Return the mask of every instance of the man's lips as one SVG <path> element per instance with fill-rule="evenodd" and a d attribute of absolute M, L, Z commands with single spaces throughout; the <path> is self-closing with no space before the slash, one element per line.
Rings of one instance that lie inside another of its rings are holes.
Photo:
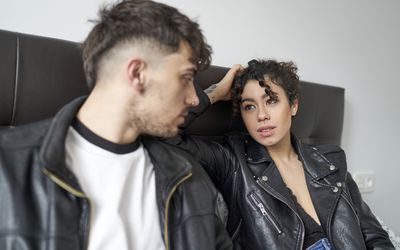
<path fill-rule="evenodd" d="M 181 112 L 178 117 L 179 119 L 183 119 L 183 121 L 186 120 L 187 115 L 189 114 L 188 110 L 184 110 L 186 111 Z"/>
<path fill-rule="evenodd" d="M 188 114 L 189 112 L 186 110 L 179 115 L 185 118 Z"/>
<path fill-rule="evenodd" d="M 273 135 L 274 131 L 274 129 L 277 127 L 273 126 L 263 126 L 257 129 L 257 133 L 261 135 L 262 136 L 267 137 Z"/>

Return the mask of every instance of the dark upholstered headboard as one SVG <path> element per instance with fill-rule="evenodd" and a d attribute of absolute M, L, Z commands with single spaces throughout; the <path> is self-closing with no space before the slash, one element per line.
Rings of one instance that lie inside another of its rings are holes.
<path fill-rule="evenodd" d="M 299 109 L 296 116 L 293 121 L 292 130 L 303 142 L 311 144 L 331 144 L 340 145 L 343 125 L 344 109 L 344 88 L 302 81 L 300 83 L 300 92 Z M 198 135 L 219 135 L 225 132 L 238 129 L 244 129 L 240 121 L 231 118 L 231 107 L 229 102 L 222 102 L 215 104 L 196 120 L 190 129 L 190 133 Z M 196 77 L 197 81 L 204 89 L 210 85 L 221 80 L 229 68 L 216 66 L 212 66 L 204 72 L 199 72 Z"/>
<path fill-rule="evenodd" d="M 50 117 L 67 102 L 73 99 L 77 96 L 88 93 L 88 89 L 85 83 L 81 59 L 80 50 L 76 43 L 54 39 L 5 31 L 0 31 L 0 126 L 15 126 Z"/>
<path fill-rule="evenodd" d="M 0 30 L 0 127 L 15 126 L 39 120 L 53 116 L 64 104 L 78 96 L 87 94 L 88 90 L 83 73 L 81 55 L 79 44 L 68 41 Z M 340 145 L 343 124 L 344 106 L 344 88 L 324 85 L 301 81 L 301 95 L 299 109 L 293 125 L 293 131 L 302 141 L 313 144 L 335 144 Z M 219 136 L 226 132 L 242 128 L 237 121 L 232 121 L 230 102 L 222 102 L 214 105 L 196 120 L 189 129 L 190 134 L 209 136 Z M 219 81 L 229 68 L 212 66 L 207 70 L 196 75 L 196 81 L 204 88 Z"/>

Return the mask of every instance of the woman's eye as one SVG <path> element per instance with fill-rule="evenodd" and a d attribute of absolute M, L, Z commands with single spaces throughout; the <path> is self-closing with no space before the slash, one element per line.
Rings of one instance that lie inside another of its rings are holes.
<path fill-rule="evenodd" d="M 270 99 L 265 102 L 268 104 L 274 104 L 278 102 L 280 100 L 274 99 Z"/>
<path fill-rule="evenodd" d="M 255 106 L 253 105 L 246 105 L 242 108 L 246 111 L 254 110 L 255 108 Z"/>

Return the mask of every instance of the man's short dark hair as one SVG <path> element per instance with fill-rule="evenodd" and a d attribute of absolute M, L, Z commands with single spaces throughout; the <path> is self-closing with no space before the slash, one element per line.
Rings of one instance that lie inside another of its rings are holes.
<path fill-rule="evenodd" d="M 261 87 L 265 87 L 265 92 L 272 100 L 277 98 L 276 93 L 272 91 L 270 87 L 265 83 L 265 79 L 269 79 L 269 80 L 283 89 L 288 99 L 290 105 L 292 105 L 295 99 L 299 98 L 299 78 L 297 74 L 297 66 L 292 62 L 278 62 L 274 60 L 250 60 L 246 68 L 235 77 L 231 91 L 233 110 L 234 114 L 238 114 L 241 100 L 241 95 L 245 86 L 249 80 L 257 80 Z"/>
<path fill-rule="evenodd" d="M 146 0 L 126 0 L 101 8 L 99 12 L 99 19 L 86 39 L 82 44 L 84 69 L 88 86 L 92 89 L 97 80 L 99 65 L 104 56 L 119 43 L 130 41 L 150 41 L 152 45 L 164 52 L 171 54 L 179 50 L 182 41 L 186 41 L 192 49 L 192 62 L 196 65 L 198 70 L 203 70 L 207 68 L 211 61 L 211 47 L 207 44 L 198 24 L 190 19 L 175 8 L 164 4 Z"/>

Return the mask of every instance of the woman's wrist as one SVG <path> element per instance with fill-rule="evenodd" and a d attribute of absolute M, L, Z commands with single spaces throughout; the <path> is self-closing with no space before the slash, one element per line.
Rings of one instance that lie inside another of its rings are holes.
<path fill-rule="evenodd" d="M 220 97 L 219 97 L 217 89 L 218 85 L 217 84 L 213 84 L 211 85 L 206 89 L 203 91 L 206 93 L 210 100 L 211 104 L 212 104 L 220 100 Z"/>

